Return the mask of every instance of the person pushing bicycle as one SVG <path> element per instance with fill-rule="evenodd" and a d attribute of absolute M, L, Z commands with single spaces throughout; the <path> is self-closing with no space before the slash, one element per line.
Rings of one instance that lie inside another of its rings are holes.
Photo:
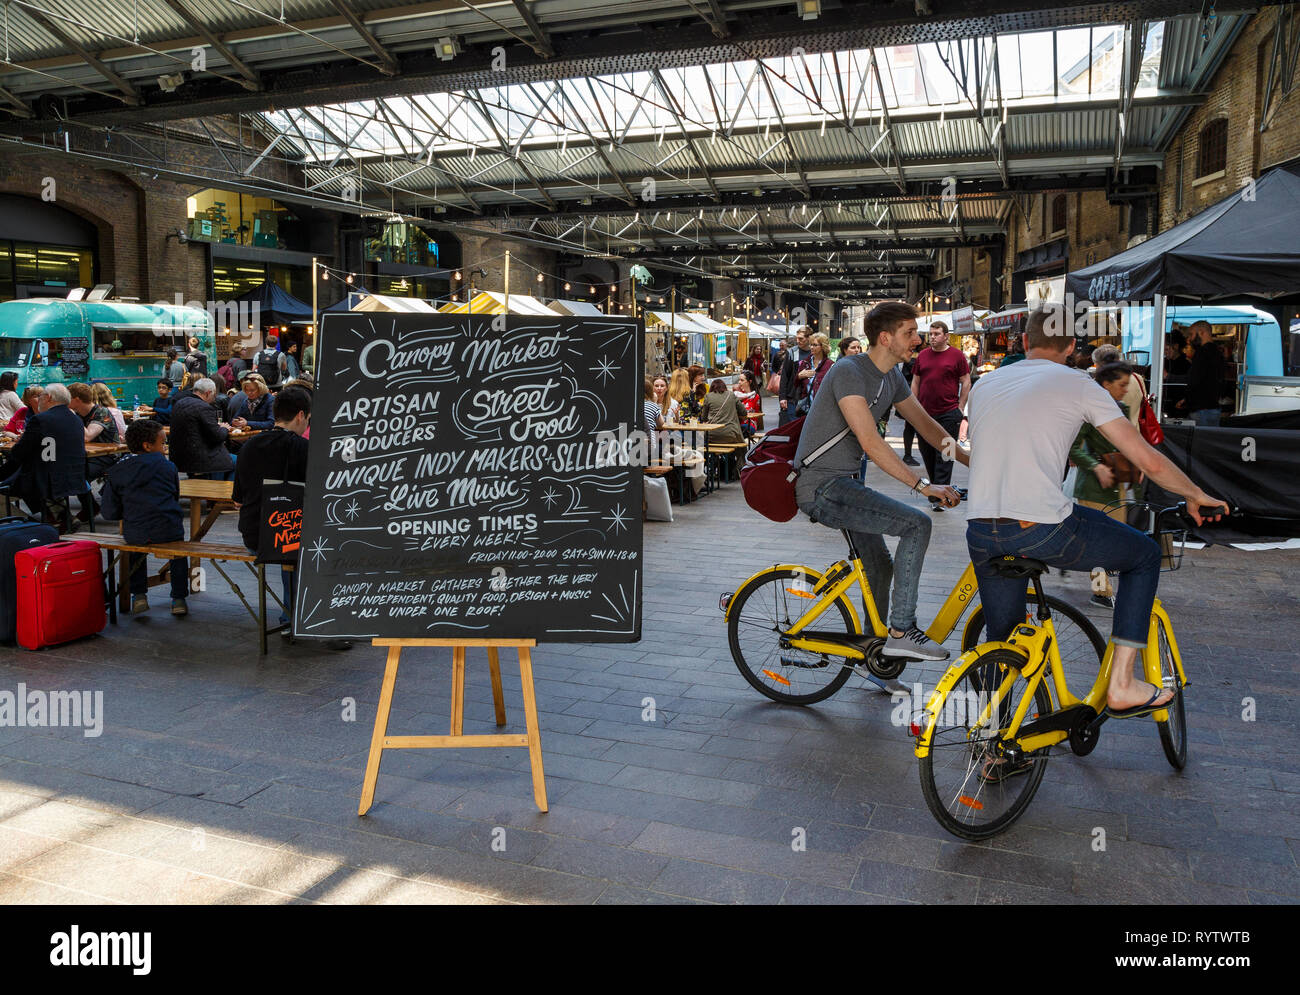
<path fill-rule="evenodd" d="M 1111 396 L 1085 373 L 1066 364 L 1076 345 L 1068 312 L 1061 304 L 1046 304 L 1030 314 L 1023 334 L 1026 360 L 982 377 L 969 394 L 970 436 L 977 440 L 970 463 L 967 540 L 978 583 L 990 640 L 1004 640 L 1024 617 L 1028 579 L 996 576 L 987 563 L 996 557 L 1020 554 L 1059 568 L 1089 572 L 1098 567 L 1120 572 L 1111 632 L 1114 654 L 1105 710 L 1112 717 L 1127 718 L 1148 715 L 1169 703 L 1175 692 L 1134 678 L 1133 666 L 1146 641 L 1160 573 L 1161 547 L 1150 537 L 1102 512 L 1076 504 L 1062 492 L 1062 477 L 1072 443 L 1082 423 L 1092 424 L 1136 468 L 1166 490 L 1186 498 L 1188 514 L 1201 525 L 1203 508 L 1229 506 L 1201 489 L 1164 456 L 1147 444 Z"/>
<path fill-rule="evenodd" d="M 842 358 L 827 371 L 801 432 L 794 465 L 839 435 L 840 441 L 801 470 L 795 486 L 796 503 L 814 522 L 852 532 L 881 618 L 889 619 L 889 636 L 880 653 L 884 656 L 936 661 L 949 659 L 949 652 L 929 639 L 917 626 L 916 614 L 919 582 L 931 531 L 931 520 L 923 511 L 868 488 L 858 478 L 864 452 L 878 468 L 920 495 L 953 508 L 960 497 L 953 487 L 933 484 L 904 463 L 877 430 L 877 423 L 893 406 L 929 445 L 967 465 L 969 457 L 914 398 L 899 367 L 920 344 L 916 308 L 900 301 L 877 304 L 867 316 L 863 327 L 869 344 L 868 352 Z M 883 535 L 899 536 L 896 556 L 892 562 Z M 891 576 L 894 584 L 892 610 L 888 604 Z"/>

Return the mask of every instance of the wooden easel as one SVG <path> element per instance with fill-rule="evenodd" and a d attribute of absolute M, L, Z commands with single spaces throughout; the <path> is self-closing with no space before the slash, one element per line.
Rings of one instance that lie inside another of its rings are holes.
<path fill-rule="evenodd" d="M 385 749 L 499 747 L 527 747 L 529 751 L 535 802 L 542 813 L 548 809 L 531 663 L 530 649 L 537 644 L 534 640 L 427 638 L 377 638 L 371 644 L 389 648 L 358 813 L 364 816 L 372 804 L 382 754 Z M 450 735 L 410 736 L 387 736 L 387 729 L 401 649 L 418 647 L 451 647 L 453 655 Z M 527 734 L 463 735 L 466 648 L 487 647 L 497 726 L 505 725 L 506 718 L 498 656 L 500 648 L 515 648 L 518 652 Z"/>

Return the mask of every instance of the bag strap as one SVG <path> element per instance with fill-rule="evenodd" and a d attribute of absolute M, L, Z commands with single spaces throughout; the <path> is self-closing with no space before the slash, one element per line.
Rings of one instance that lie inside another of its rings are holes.
<path fill-rule="evenodd" d="M 850 427 L 846 425 L 844 429 L 812 452 L 807 457 L 800 461 L 796 469 L 801 469 L 822 456 L 846 437 L 851 431 Z"/>

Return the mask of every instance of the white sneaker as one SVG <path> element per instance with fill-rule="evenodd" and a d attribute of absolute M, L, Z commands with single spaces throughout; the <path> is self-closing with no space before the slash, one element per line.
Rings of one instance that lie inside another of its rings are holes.
<path fill-rule="evenodd" d="M 901 636 L 895 636 L 891 633 L 880 653 L 884 656 L 897 657 L 931 661 L 942 661 L 950 658 L 949 651 L 931 640 L 918 627 L 913 626 Z"/>

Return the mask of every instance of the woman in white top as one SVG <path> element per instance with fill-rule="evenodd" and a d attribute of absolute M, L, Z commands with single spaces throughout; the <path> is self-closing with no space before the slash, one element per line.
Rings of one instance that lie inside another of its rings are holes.
<path fill-rule="evenodd" d="M 0 424 L 7 424 L 23 406 L 22 400 L 16 392 L 18 376 L 16 372 L 8 371 L 0 375 Z"/>

